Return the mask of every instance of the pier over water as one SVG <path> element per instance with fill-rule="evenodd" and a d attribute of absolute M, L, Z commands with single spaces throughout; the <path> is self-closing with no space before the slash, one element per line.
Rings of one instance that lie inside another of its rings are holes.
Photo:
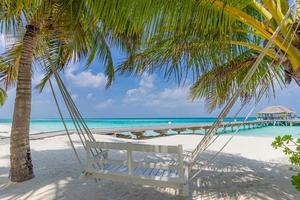
<path fill-rule="evenodd" d="M 100 134 L 104 134 L 115 135 L 118 137 L 126 137 L 130 138 L 132 134 L 136 139 L 141 139 L 146 138 L 145 133 L 148 131 L 154 132 L 158 134 L 158 136 L 163 136 L 167 135 L 170 131 L 174 132 L 178 134 L 182 134 L 184 132 L 190 131 L 190 133 L 195 134 L 197 130 L 205 134 L 209 131 L 208 130 L 212 128 L 212 124 L 166 124 L 168 125 L 154 126 L 143 126 L 137 127 L 115 128 L 110 128 L 92 129 L 93 133 Z M 219 126 L 218 133 L 233 132 L 239 128 L 240 130 L 253 129 L 260 128 L 268 126 L 296 126 L 300 125 L 300 118 L 294 118 L 296 119 L 276 120 L 256 120 L 252 121 L 234 122 L 224 122 Z M 124 133 L 130 133 L 126 135 Z"/>

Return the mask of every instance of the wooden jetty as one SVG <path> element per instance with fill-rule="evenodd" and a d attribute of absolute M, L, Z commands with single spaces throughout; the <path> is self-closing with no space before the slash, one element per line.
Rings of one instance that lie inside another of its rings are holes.
<path fill-rule="evenodd" d="M 138 139 L 146 138 L 145 134 L 148 130 L 156 133 L 160 136 L 167 135 L 170 130 L 179 134 L 187 131 L 191 131 L 191 133 L 196 133 L 196 131 L 202 130 L 205 135 L 212 126 L 212 124 L 166 124 L 168 125 L 154 126 L 147 126 L 133 127 L 113 128 L 109 128 L 93 129 L 93 132 L 97 134 L 107 134 L 114 135 L 122 137 L 127 137 L 124 133 L 128 133 L 134 135 Z M 245 130 L 246 129 L 252 129 L 264 127 L 269 126 L 281 126 L 281 125 L 285 126 L 289 125 L 292 126 L 296 125 L 300 125 L 300 119 L 292 119 L 288 120 L 256 120 L 252 121 L 232 122 L 223 122 L 219 128 L 219 132 L 234 132 L 237 128 Z"/>
<path fill-rule="evenodd" d="M 202 130 L 203 134 L 207 133 L 207 131 L 211 128 L 212 124 L 165 124 L 167 125 L 153 126 L 127 127 L 115 128 L 91 128 L 92 132 L 96 134 L 113 135 L 119 137 L 130 138 L 132 134 L 138 139 L 146 138 L 145 134 L 147 131 L 151 131 L 157 133 L 157 136 L 164 136 L 169 134 L 170 130 L 175 132 L 178 134 L 189 131 L 189 133 L 196 133 L 196 131 Z M 219 128 L 219 133 L 226 132 L 234 132 L 238 127 L 242 130 L 259 128 L 269 126 L 300 126 L 300 117 L 295 119 L 285 120 L 257 120 L 253 121 L 233 122 L 223 122 Z M 30 134 L 30 139 L 33 140 L 64 135 L 66 134 L 64 130 L 58 131 L 46 132 L 34 134 Z M 0 139 L 9 139 L 9 135 L 8 133 L 4 135 L 0 135 Z M 70 133 L 73 134 L 73 132 L 71 129 Z M 123 134 L 128 133 L 130 134 Z"/>
<path fill-rule="evenodd" d="M 132 127 L 110 128 L 91 128 L 92 132 L 96 134 L 110 135 L 114 135 L 118 137 L 129 138 L 133 135 L 138 139 L 147 138 L 151 136 L 145 136 L 146 131 L 152 131 L 158 134 L 157 136 L 164 136 L 169 134 L 170 130 L 175 132 L 178 134 L 189 131 L 188 133 L 196 133 L 196 131 L 202 130 L 203 134 L 207 133 L 207 131 L 211 128 L 212 124 L 165 124 L 167 125 L 155 126 L 148 126 Z M 269 126 L 300 126 L 300 118 L 284 120 L 260 120 L 240 122 L 223 122 L 219 128 L 219 133 L 226 132 L 234 132 L 238 127 L 242 130 L 259 128 Z M 65 130 L 59 130 L 61 131 L 41 132 L 43 133 L 30 134 L 30 140 L 34 140 L 64 135 L 66 134 Z M 10 137 L 9 132 L 4 132 L 0 135 L 0 139 L 9 139 Z M 73 134 L 75 130 L 70 130 L 70 134 Z M 128 133 L 130 134 L 123 134 Z"/>
<path fill-rule="evenodd" d="M 277 126 L 299 126 L 300 124 L 300 119 L 298 118 L 294 118 L 296 119 L 282 120 L 270 120 L 273 122 L 271 122 L 272 124 L 270 125 Z"/>

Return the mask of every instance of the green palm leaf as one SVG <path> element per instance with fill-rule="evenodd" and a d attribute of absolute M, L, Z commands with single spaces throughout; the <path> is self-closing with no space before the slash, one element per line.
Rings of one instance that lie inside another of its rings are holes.
<path fill-rule="evenodd" d="M 217 66 L 209 70 L 202 74 L 194 84 L 191 89 L 191 98 L 194 99 L 201 98 L 205 98 L 210 110 L 211 111 L 217 107 L 223 105 L 239 88 L 239 86 L 244 79 L 245 76 L 255 61 L 258 55 L 256 52 L 251 51 L 247 51 L 234 59 L 223 65 Z M 268 96 L 275 95 L 275 83 L 280 85 L 284 84 L 284 73 L 281 67 L 275 69 L 271 66 L 269 64 L 271 60 L 266 57 L 260 64 L 258 69 L 254 75 L 251 79 L 247 86 L 240 95 L 242 103 L 246 103 L 252 99 L 259 99 L 261 93 L 265 94 Z"/>
<path fill-rule="evenodd" d="M 0 89 L 0 106 L 3 106 L 5 102 L 7 96 L 5 90 L 1 88 Z"/>

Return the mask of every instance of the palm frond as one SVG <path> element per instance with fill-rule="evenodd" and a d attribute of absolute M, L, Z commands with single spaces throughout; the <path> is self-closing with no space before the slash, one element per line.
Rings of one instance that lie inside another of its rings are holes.
<path fill-rule="evenodd" d="M 203 98 L 205 99 L 209 109 L 211 111 L 216 108 L 223 105 L 239 88 L 239 86 L 244 79 L 248 71 L 252 66 L 256 59 L 258 54 L 252 51 L 247 51 L 245 53 L 223 65 L 215 67 L 199 76 L 198 80 L 194 84 L 191 89 L 191 99 Z M 247 86 L 240 95 L 241 103 L 245 103 L 254 98 L 255 99 L 259 97 L 262 93 L 268 96 L 275 95 L 275 85 L 280 83 L 280 85 L 284 84 L 284 73 L 283 68 L 279 67 L 275 68 L 269 65 L 271 61 L 267 56 L 260 64 L 258 69 L 253 76 Z"/>
<path fill-rule="evenodd" d="M 19 64 L 20 56 L 21 58 L 22 44 L 17 42 L 15 44 L 11 46 L 11 48 L 7 50 L 2 54 L 0 56 L 0 83 L 3 87 L 7 89 L 9 86 L 14 85 L 14 84 L 17 79 L 17 75 Z"/>
<path fill-rule="evenodd" d="M 145 72 L 153 72 L 156 70 L 162 70 L 166 78 L 174 75 L 180 83 L 190 72 L 195 78 L 205 71 L 216 65 L 220 65 L 250 49 L 257 51 L 263 50 L 260 46 L 262 42 L 261 38 L 254 36 L 250 38 L 247 32 L 233 32 L 230 37 L 226 36 L 222 37 L 216 33 L 217 34 L 202 34 L 198 36 L 190 36 L 186 34 L 170 34 L 167 36 L 162 36 L 154 37 L 145 45 L 145 49 L 134 54 L 130 55 L 128 59 L 119 65 L 117 70 L 121 73 L 125 73 L 129 72 L 135 74 L 139 74 Z M 272 51 L 267 54 L 273 56 Z"/>
<path fill-rule="evenodd" d="M 0 106 L 3 106 L 5 102 L 7 95 L 6 96 L 6 91 L 4 89 L 0 88 Z"/>

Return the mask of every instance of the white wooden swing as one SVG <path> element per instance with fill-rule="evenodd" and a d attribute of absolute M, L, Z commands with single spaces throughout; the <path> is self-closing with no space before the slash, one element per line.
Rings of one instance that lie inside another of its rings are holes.
<path fill-rule="evenodd" d="M 182 145 L 172 146 L 138 144 L 126 142 L 125 143 L 105 142 L 97 142 L 88 128 L 70 96 L 56 70 L 52 70 L 69 112 L 81 141 L 86 151 L 86 162 L 81 177 L 96 179 L 106 179 L 114 181 L 127 182 L 138 184 L 162 187 L 168 187 L 177 189 L 181 195 L 188 195 L 189 191 L 188 184 L 192 167 L 198 157 L 210 144 L 222 120 L 228 113 L 234 104 L 242 90 L 243 90 L 258 67 L 279 31 L 291 10 L 291 8 L 272 36 L 244 79 L 238 91 L 234 94 L 218 117 L 218 119 L 192 152 L 184 152 Z M 176 159 L 167 162 L 148 160 L 139 161 L 134 159 L 134 153 L 151 153 L 164 154 Z M 126 152 L 126 160 L 116 160 L 110 157 L 110 151 L 119 151 Z M 65 127 L 73 149 L 79 162 L 80 160 L 69 133 L 65 125 Z M 63 123 L 65 124 L 54 91 L 53 94 Z M 49 81 L 53 92 L 53 88 L 50 79 Z"/>
<path fill-rule="evenodd" d="M 178 189 L 182 194 L 187 195 L 188 193 L 188 170 L 185 166 L 184 162 L 184 158 L 182 145 L 174 146 L 169 146 L 151 145 L 127 143 L 89 142 L 87 145 L 88 150 L 95 148 L 110 150 L 126 151 L 126 155 L 127 159 L 124 161 L 112 159 L 106 154 L 99 159 L 94 157 L 87 150 L 87 155 L 86 166 L 83 173 L 85 177 L 107 179 L 115 181 L 128 182 L 145 185 L 149 185 L 161 187 L 168 187 Z M 155 153 L 175 156 L 176 158 L 172 162 L 168 161 L 164 163 L 144 160 L 145 161 L 134 161 L 134 152 L 141 153 Z"/>

